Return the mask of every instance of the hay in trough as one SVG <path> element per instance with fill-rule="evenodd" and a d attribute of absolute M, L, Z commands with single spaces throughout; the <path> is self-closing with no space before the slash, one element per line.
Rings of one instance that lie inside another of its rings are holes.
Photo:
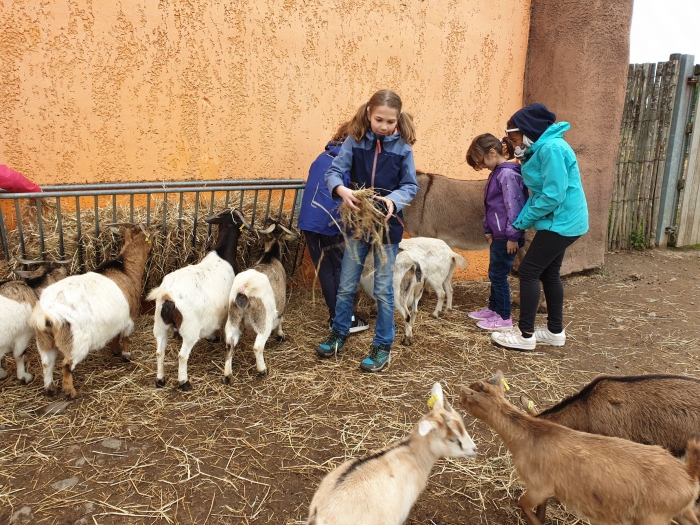
<path fill-rule="evenodd" d="M 163 232 L 164 200 L 151 197 L 150 228 L 153 234 L 152 249 L 146 266 L 144 280 L 144 291 L 159 285 L 165 275 L 174 270 L 190 264 L 199 262 L 211 249 L 217 233 L 217 226 L 210 227 L 203 219 L 226 208 L 226 199 L 222 196 L 216 197 L 213 202 L 203 195 L 199 199 L 195 226 L 195 207 L 193 199 L 184 199 L 181 216 L 178 212 L 177 201 L 168 199 L 165 232 Z M 116 211 L 110 203 L 98 206 L 99 233 L 95 232 L 95 207 L 80 208 L 81 237 L 79 242 L 77 213 L 73 211 L 63 211 L 61 218 L 65 258 L 72 257 L 70 273 L 75 274 L 92 270 L 105 260 L 117 255 L 123 244 L 121 232 L 105 225 L 114 222 L 131 222 L 131 210 L 129 205 L 118 201 Z M 41 250 L 37 207 L 24 201 L 20 209 L 27 258 L 41 259 Z M 55 203 L 48 201 L 42 204 L 42 222 L 47 260 L 58 260 L 62 258 L 59 252 L 59 220 Z M 262 252 L 263 244 L 257 233 L 244 229 L 239 240 L 238 259 L 239 269 L 245 269 L 254 263 Z M 255 205 L 252 195 L 244 195 L 241 213 L 250 220 L 255 206 L 256 224 L 259 228 L 265 215 L 267 204 L 261 200 Z M 283 263 L 288 272 L 292 274 L 300 249 L 300 240 L 288 241 L 283 239 Z M 0 261 L 0 279 L 13 278 L 12 270 L 22 266 L 13 259 L 8 262 L 3 257 Z M 11 255 L 22 257 L 18 229 L 9 231 L 8 240 Z M 146 224 L 148 211 L 145 204 L 134 206 L 132 222 Z M 290 212 L 285 209 L 280 217 L 283 224 L 289 224 Z M 239 201 L 230 199 L 229 208 L 234 201 L 238 208 Z"/>

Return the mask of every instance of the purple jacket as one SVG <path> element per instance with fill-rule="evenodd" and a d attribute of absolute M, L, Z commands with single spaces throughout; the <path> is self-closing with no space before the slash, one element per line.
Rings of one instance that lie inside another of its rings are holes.
<path fill-rule="evenodd" d="M 528 198 L 528 192 L 522 179 L 520 165 L 514 162 L 504 162 L 495 168 L 489 176 L 484 194 L 485 214 L 483 225 L 485 234 L 492 234 L 494 239 L 507 239 L 511 241 L 517 241 L 524 236 L 524 232 L 513 227 L 512 223 L 517 219 Z"/>

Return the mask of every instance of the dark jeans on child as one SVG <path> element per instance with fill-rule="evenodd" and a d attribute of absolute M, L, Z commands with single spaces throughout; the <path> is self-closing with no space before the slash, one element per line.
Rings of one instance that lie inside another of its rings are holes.
<path fill-rule="evenodd" d="M 488 308 L 497 313 L 505 320 L 511 318 L 511 304 L 510 289 L 507 277 L 512 267 L 516 253 L 510 254 L 507 253 L 507 239 L 493 239 L 490 245 L 490 258 L 488 272 L 489 279 L 491 283 L 491 288 Z M 524 244 L 526 239 L 523 238 L 518 241 L 521 248 Z"/>
<path fill-rule="evenodd" d="M 324 298 L 328 307 L 330 319 L 335 316 L 336 303 L 336 299 L 339 286 L 344 250 L 344 238 L 342 234 L 332 235 L 324 235 L 309 231 L 304 231 L 304 233 L 311 258 L 318 271 L 318 277 Z M 319 260 L 322 261 L 319 268 Z"/>
<path fill-rule="evenodd" d="M 563 329 L 563 309 L 564 291 L 560 276 L 560 271 L 566 249 L 577 240 L 580 236 L 566 237 L 544 229 L 536 233 L 518 269 L 518 275 L 520 283 L 520 316 L 518 326 L 523 334 L 530 334 L 534 332 L 536 314 L 540 298 L 540 280 L 547 304 L 547 329 L 553 333 L 561 333 Z"/>

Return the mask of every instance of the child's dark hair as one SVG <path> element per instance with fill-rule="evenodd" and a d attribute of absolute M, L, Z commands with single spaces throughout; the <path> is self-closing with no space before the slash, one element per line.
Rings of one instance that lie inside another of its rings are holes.
<path fill-rule="evenodd" d="M 371 129 L 368 113 L 371 113 L 376 107 L 387 106 L 397 111 L 397 123 L 398 131 L 403 139 L 410 145 L 414 144 L 416 140 L 416 133 L 412 117 L 409 113 L 402 111 L 402 102 L 398 94 L 390 90 L 380 90 L 373 95 L 366 104 L 361 105 L 358 109 L 352 120 L 352 128 L 351 135 L 359 142 L 365 135 L 367 130 Z"/>
<path fill-rule="evenodd" d="M 500 139 L 489 133 L 485 133 L 474 138 L 466 154 L 466 161 L 472 168 L 477 169 L 482 163 L 486 155 L 493 149 L 500 153 L 509 160 L 514 158 L 514 144 L 506 137 Z"/>
<path fill-rule="evenodd" d="M 350 134 L 352 130 L 352 122 L 353 121 L 349 120 L 342 123 L 337 129 L 331 139 L 334 142 L 338 142 L 343 143 Z"/>

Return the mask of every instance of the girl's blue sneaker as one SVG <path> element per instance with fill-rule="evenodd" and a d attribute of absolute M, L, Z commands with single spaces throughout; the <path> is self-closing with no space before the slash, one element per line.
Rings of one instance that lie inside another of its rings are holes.
<path fill-rule="evenodd" d="M 328 358 L 341 353 L 344 347 L 347 338 L 334 330 L 331 330 L 329 336 L 320 344 L 316 348 L 317 354 L 321 357 Z"/>
<path fill-rule="evenodd" d="M 370 348 L 370 354 L 361 362 L 360 367 L 363 371 L 372 372 L 378 372 L 387 366 L 391 360 L 391 345 L 380 345 L 372 344 Z"/>

